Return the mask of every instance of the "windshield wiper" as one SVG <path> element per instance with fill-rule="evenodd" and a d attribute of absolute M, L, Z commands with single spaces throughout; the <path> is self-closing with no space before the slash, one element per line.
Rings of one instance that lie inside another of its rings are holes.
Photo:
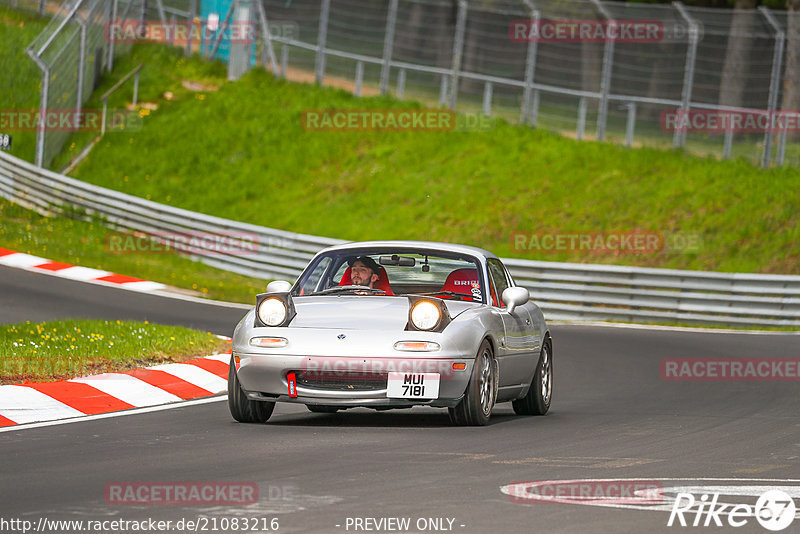
<path fill-rule="evenodd" d="M 416 293 L 419 295 L 424 295 L 433 296 L 440 295 L 453 296 L 466 297 L 473 301 L 475 296 L 471 294 L 468 294 L 450 291 L 436 291 L 438 292 Z"/>
<path fill-rule="evenodd" d="M 331 294 L 350 291 L 370 292 L 374 292 L 374 294 L 384 294 L 387 292 L 377 288 L 371 288 L 367 286 L 359 285 L 346 285 L 342 286 L 335 286 L 322 291 L 313 294 L 316 295 L 320 295 Z"/>

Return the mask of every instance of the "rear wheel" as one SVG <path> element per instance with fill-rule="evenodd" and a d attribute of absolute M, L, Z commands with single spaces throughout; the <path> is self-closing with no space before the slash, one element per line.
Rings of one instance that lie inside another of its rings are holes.
<path fill-rule="evenodd" d="M 463 426 L 481 426 L 488 423 L 497 395 L 497 370 L 491 345 L 488 340 L 484 340 L 478 351 L 469 384 L 464 397 L 456 407 L 448 409 L 451 422 L 456 425 Z"/>
<path fill-rule="evenodd" d="M 543 345 L 531 385 L 525 397 L 512 402 L 513 409 L 517 415 L 542 415 L 546 414 L 550 406 L 552 394 L 553 378 L 552 355 L 552 340 L 548 337 Z"/>
<path fill-rule="evenodd" d="M 306 405 L 307 409 L 312 412 L 317 413 L 333 413 L 338 412 L 339 408 L 333 406 L 325 405 Z"/>
<path fill-rule="evenodd" d="M 255 401 L 248 399 L 241 387 L 236 374 L 234 358 L 232 356 L 230 364 L 228 382 L 228 404 L 231 415 L 236 421 L 246 423 L 264 423 L 269 419 L 274 409 L 275 403 L 267 401 Z"/>

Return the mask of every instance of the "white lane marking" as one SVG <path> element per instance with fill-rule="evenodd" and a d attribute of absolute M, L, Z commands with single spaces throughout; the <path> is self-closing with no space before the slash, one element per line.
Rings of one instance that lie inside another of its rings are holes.
<path fill-rule="evenodd" d="M 160 283 L 149 281 L 139 281 L 137 282 L 127 282 L 120 285 L 126 289 L 137 291 L 152 291 L 164 289 L 168 286 Z"/>
<path fill-rule="evenodd" d="M 577 321 L 555 320 L 547 320 L 547 325 L 568 326 L 582 327 L 587 326 L 595 327 L 622 328 L 645 330 L 667 331 L 697 333 L 722 334 L 768 335 L 800 335 L 800 330 L 796 331 L 776 331 L 754 330 L 745 330 L 714 328 L 694 327 L 685 327 L 658 325 L 645 325 L 630 323 L 619 323 L 596 321 Z"/>
<path fill-rule="evenodd" d="M 30 268 L 36 265 L 50 263 L 49 260 L 31 255 L 22 253 L 15 253 L 0 257 L 0 264 L 11 267 L 26 268 Z"/>
<path fill-rule="evenodd" d="M 219 354 L 206 357 L 205 359 L 207 359 L 219 361 L 226 364 L 229 364 L 231 359 L 231 354 L 229 353 L 227 354 Z"/>
<path fill-rule="evenodd" d="M 0 386 L 0 415 L 20 424 L 49 419 L 59 419 L 85 415 L 83 413 L 67 405 L 62 403 L 47 395 L 29 387 L 13 385 Z"/>
<path fill-rule="evenodd" d="M 84 383 L 91 386 L 124 402 L 136 407 L 149 406 L 171 402 L 181 401 L 181 398 L 129 375 L 118 373 L 105 373 L 86 377 L 72 379 L 68 382 Z"/>
<path fill-rule="evenodd" d="M 794 498 L 800 497 L 800 487 L 796 486 L 755 485 L 750 486 L 732 485 L 707 485 L 699 486 L 688 485 L 684 486 L 669 486 L 661 488 L 660 491 L 664 493 L 676 494 L 681 492 L 686 493 L 694 492 L 697 493 L 699 488 L 706 493 L 717 493 L 728 496 L 752 496 L 757 497 L 769 490 L 776 489 L 783 491 Z"/>
<path fill-rule="evenodd" d="M 157 296 L 207 305 L 246 310 L 254 308 L 252 304 L 235 303 L 191 296 L 170 292 L 170 286 L 164 286 L 164 289 L 156 289 L 149 293 Z M 0 257 L 0 266 L 4 266 L 12 268 L 16 268 L 43 275 L 59 277 L 61 271 L 50 271 L 42 269 L 38 269 L 27 265 L 18 265 L 12 264 L 8 261 L 3 261 L 4 259 L 19 255 L 20 253 Z M 126 284 L 115 284 L 103 281 L 91 280 L 77 280 L 81 282 L 100 286 L 108 288 L 114 288 L 124 290 L 135 290 L 135 288 L 126 288 Z M 36 258 L 34 265 L 45 263 L 50 261 L 43 258 Z M 28 255 L 22 254 L 22 256 L 34 257 Z"/>
<path fill-rule="evenodd" d="M 227 395 L 185 401 L 163 405 L 132 409 L 122 411 L 86 416 L 75 417 L 68 419 L 64 419 L 4 427 L 0 427 L 0 433 L 7 432 L 21 431 L 44 427 L 53 426 L 111 418 L 148 413 L 166 410 L 227 400 Z"/>
<path fill-rule="evenodd" d="M 74 266 L 57 271 L 58 276 L 75 280 L 85 281 L 92 280 L 113 274 L 112 272 L 82 267 Z"/>
<path fill-rule="evenodd" d="M 691 484 L 691 482 L 723 482 L 746 483 L 750 482 L 761 483 L 777 483 L 782 485 L 777 487 L 794 498 L 800 497 L 800 487 L 783 485 L 787 484 L 800 483 L 800 479 L 771 479 L 706 477 L 690 478 L 646 477 L 637 479 L 626 478 L 604 479 L 587 479 L 562 481 L 554 480 L 548 482 L 556 484 L 560 482 L 579 483 L 637 481 L 641 480 L 689 483 L 685 485 L 659 488 L 663 502 L 654 504 L 628 504 L 587 500 L 576 500 L 563 504 L 570 504 L 645 511 L 661 511 L 668 512 L 672 510 L 675 500 L 672 493 L 685 492 L 698 494 L 718 492 L 723 495 L 753 497 L 761 495 L 767 490 L 776 488 L 775 484 L 761 485 L 749 484 L 733 485 L 729 484 L 721 485 L 713 485 Z M 519 482 L 500 487 L 500 491 L 519 503 L 532 504 L 551 504 L 545 499 L 527 498 L 523 497 L 526 486 L 530 486 L 534 482 Z M 727 515 L 727 511 L 720 514 Z"/>
<path fill-rule="evenodd" d="M 166 372 L 178 378 L 212 393 L 221 393 L 227 389 L 227 380 L 220 377 L 195 365 L 180 363 L 175 363 L 171 364 L 165 364 L 149 367 L 150 370 L 158 370 Z"/>

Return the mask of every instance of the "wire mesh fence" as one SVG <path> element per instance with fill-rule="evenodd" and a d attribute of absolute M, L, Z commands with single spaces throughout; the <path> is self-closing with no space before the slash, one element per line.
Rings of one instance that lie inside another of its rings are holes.
<path fill-rule="evenodd" d="M 47 26 L 27 47 L 26 52 L 39 68 L 42 76 L 39 108 L 35 115 L 36 144 L 35 161 L 37 165 L 47 167 L 58 154 L 72 133 L 84 129 L 95 117 L 85 112 L 83 105 L 89 98 L 101 79 L 102 74 L 112 68 L 115 56 L 128 53 L 133 45 L 129 40 L 122 39 L 115 41 L 109 33 L 115 21 L 130 20 L 145 23 L 155 20 L 163 24 L 180 20 L 194 20 L 195 12 L 192 8 L 200 0 L 66 0 L 59 2 L 40 0 L 0 0 L 1 5 L 50 17 Z M 25 128 L 30 121 L 25 110 L 14 110 L 12 114 L 18 128 Z"/>
<path fill-rule="evenodd" d="M 243 47 L 229 59 L 237 72 L 259 62 L 280 76 L 348 88 L 358 94 L 387 93 L 465 112 L 482 113 L 584 139 L 604 140 L 636 146 L 683 147 L 691 153 L 745 158 L 764 166 L 800 163 L 800 15 L 766 9 L 730 10 L 688 7 L 680 3 L 648 4 L 587 0 L 239 0 L 231 0 L 228 11 L 210 17 L 202 0 L 67 0 L 57 9 L 43 8 L 55 12 L 49 27 L 28 49 L 43 71 L 42 108 L 72 105 L 79 109 L 102 70 L 111 68 L 114 56 L 129 51 L 131 43 L 103 40 L 103 25 L 112 20 L 159 21 L 164 24 L 189 23 L 202 28 L 198 42 L 185 42 L 186 51 L 227 59 L 230 27 L 244 15 L 256 31 L 254 44 Z M 36 162 L 46 166 L 60 149 L 67 135 L 55 132 L 40 139 Z M 5 3 L 39 10 L 40 0 L 0 0 Z"/>
<path fill-rule="evenodd" d="M 43 16 L 47 13 L 48 4 L 47 0 L 0 0 L 0 6 L 8 7 L 17 10 L 36 13 Z"/>
<path fill-rule="evenodd" d="M 754 10 L 725 10 L 687 7 L 680 4 L 637 4 L 591 0 L 391 0 L 364 2 L 349 0 L 262 0 L 269 19 L 295 22 L 300 31 L 297 37 L 271 36 L 282 60 L 280 72 L 306 79 L 312 74 L 318 82 L 356 87 L 362 92 L 389 92 L 435 105 L 446 104 L 460 111 L 479 111 L 576 137 L 658 147 L 684 146 L 690 152 L 728 158 L 742 156 L 765 166 L 799 162 L 795 109 L 783 107 L 785 87 L 799 84 L 798 73 L 786 66 L 787 45 L 800 46 L 789 34 L 790 14 L 761 8 Z"/>

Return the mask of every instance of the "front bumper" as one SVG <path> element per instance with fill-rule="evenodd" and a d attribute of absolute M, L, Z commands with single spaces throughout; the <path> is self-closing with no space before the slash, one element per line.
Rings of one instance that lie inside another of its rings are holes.
<path fill-rule="evenodd" d="M 286 402 L 346 407 L 399 408 L 420 405 L 439 407 L 453 407 L 462 399 L 472 372 L 474 358 L 420 357 L 415 353 L 410 353 L 406 356 L 377 357 L 309 356 L 239 352 L 234 353 L 239 359 L 237 375 L 242 388 L 251 400 Z M 376 384 L 375 375 L 391 371 L 412 372 L 438 372 L 440 376 L 439 394 L 437 399 L 396 399 L 387 397 L 386 383 Z M 314 372 L 329 377 L 335 377 L 339 383 L 352 380 L 352 387 L 339 385 L 335 388 L 318 385 L 297 384 L 297 397 L 289 397 L 287 376 L 289 372 L 302 373 Z M 453 363 L 465 363 L 465 370 L 453 370 Z M 359 382 L 364 377 L 364 383 Z"/>

